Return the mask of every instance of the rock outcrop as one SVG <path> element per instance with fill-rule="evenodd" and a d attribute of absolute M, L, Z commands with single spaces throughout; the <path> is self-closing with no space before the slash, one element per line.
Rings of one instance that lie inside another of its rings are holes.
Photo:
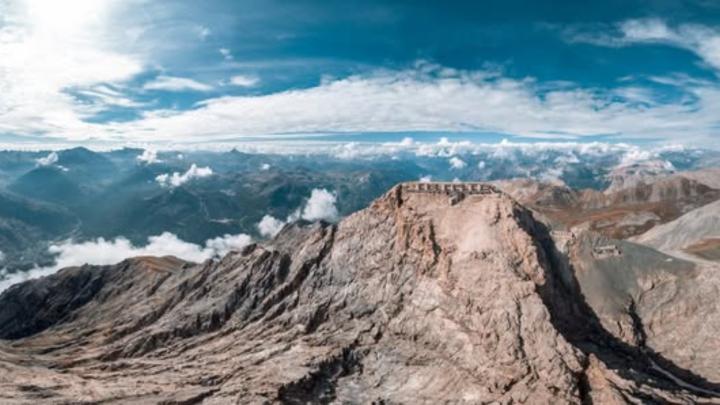
<path fill-rule="evenodd" d="M 720 356 L 719 350 L 699 364 L 692 355 L 670 359 L 663 356 L 673 339 L 654 346 L 656 324 L 665 328 L 661 298 L 683 300 L 662 288 L 664 274 L 650 280 L 632 273 L 642 287 L 630 291 L 609 281 L 612 296 L 666 292 L 649 301 L 638 298 L 628 311 L 598 309 L 594 298 L 586 299 L 586 277 L 577 277 L 576 259 L 584 272 L 604 272 L 595 257 L 585 258 L 586 239 L 574 235 L 556 236 L 529 211 L 502 192 L 453 200 L 442 194 L 406 193 L 398 186 L 370 206 L 337 224 L 297 224 L 286 227 L 275 239 L 228 255 L 220 261 L 192 264 L 172 258 L 134 258 L 114 266 L 69 268 L 47 278 L 14 286 L 0 296 L 0 356 L 0 403 L 164 403 L 168 404 L 285 403 L 527 403 L 579 404 L 594 403 L 711 403 L 719 399 L 714 383 L 720 382 L 709 361 Z M 708 290 L 719 284 L 707 273 L 698 273 L 692 264 L 681 265 L 688 278 L 702 274 Z M 709 306 L 702 315 L 716 328 L 717 309 Z M 607 323 L 620 318 L 621 328 Z M 689 315 L 690 307 L 673 315 Z"/>

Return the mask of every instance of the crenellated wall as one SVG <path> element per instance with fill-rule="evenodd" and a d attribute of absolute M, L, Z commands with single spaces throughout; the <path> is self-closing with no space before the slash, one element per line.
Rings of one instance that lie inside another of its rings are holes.
<path fill-rule="evenodd" d="M 402 186 L 403 191 L 418 193 L 444 194 L 449 195 L 459 193 L 471 195 L 474 194 L 497 194 L 501 192 L 494 186 L 484 183 L 475 183 L 435 182 L 411 182 L 407 183 L 403 183 Z"/>

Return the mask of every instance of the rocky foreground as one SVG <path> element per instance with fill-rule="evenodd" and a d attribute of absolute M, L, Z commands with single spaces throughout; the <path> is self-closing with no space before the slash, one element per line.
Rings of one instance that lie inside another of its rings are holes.
<path fill-rule="evenodd" d="M 232 253 L 219 261 L 192 265 L 174 258 L 133 258 L 114 266 L 69 268 L 53 276 L 11 287 L 0 298 L 0 373 L 0 403 L 126 403 L 141 404 L 330 403 L 529 403 L 533 404 L 720 403 L 720 270 L 711 263 L 685 261 L 637 244 L 610 240 L 592 233 L 554 232 L 506 194 L 473 195 L 451 199 L 442 194 L 408 193 L 399 185 L 368 207 L 337 224 L 289 225 L 274 240 Z"/>

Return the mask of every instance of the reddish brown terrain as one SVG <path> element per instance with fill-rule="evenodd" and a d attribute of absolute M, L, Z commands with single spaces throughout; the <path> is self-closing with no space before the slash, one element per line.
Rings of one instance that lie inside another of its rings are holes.
<path fill-rule="evenodd" d="M 688 253 L 699 257 L 707 260 L 716 261 L 720 261 L 720 239 L 716 238 L 711 238 L 709 239 L 705 239 L 698 242 L 690 245 L 684 248 L 684 251 Z"/>
<path fill-rule="evenodd" d="M 554 224 L 570 229 L 579 229 L 590 230 L 613 238 L 624 239 L 644 233 L 653 227 L 673 220 L 688 212 L 720 199 L 720 190 L 714 187 L 718 183 L 708 180 L 712 176 L 701 176 L 697 173 L 682 173 L 653 179 L 645 178 L 625 188 L 621 188 L 617 185 L 604 191 L 590 190 L 573 190 L 563 185 L 543 183 L 522 179 L 497 182 L 498 186 L 524 204 L 543 215 Z"/>
<path fill-rule="evenodd" d="M 0 400 L 5 404 L 145 403 L 150 404 L 308 403 L 526 403 L 531 404 L 720 403 L 720 312 L 717 300 L 720 289 L 720 271 L 712 265 L 675 258 L 636 243 L 611 240 L 595 233 L 555 230 L 509 196 L 498 191 L 488 194 L 411 192 L 399 185 L 368 207 L 336 224 L 289 225 L 274 239 L 227 255 L 221 260 L 195 264 L 172 258 L 134 258 L 112 266 L 85 266 L 65 269 L 52 276 L 14 286 L 0 296 Z"/>

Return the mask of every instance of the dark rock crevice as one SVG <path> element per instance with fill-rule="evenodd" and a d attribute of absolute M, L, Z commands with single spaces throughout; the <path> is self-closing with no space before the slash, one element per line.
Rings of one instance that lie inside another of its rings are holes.
<path fill-rule="evenodd" d="M 285 385 L 279 389 L 278 398 L 282 403 L 302 405 L 311 403 L 316 404 L 330 404 L 336 400 L 336 390 L 339 379 L 357 373 L 362 373 L 362 355 L 357 349 L 357 343 L 353 343 L 347 347 L 343 348 L 340 353 L 321 362 L 315 366 L 315 370 L 298 380 Z"/>

